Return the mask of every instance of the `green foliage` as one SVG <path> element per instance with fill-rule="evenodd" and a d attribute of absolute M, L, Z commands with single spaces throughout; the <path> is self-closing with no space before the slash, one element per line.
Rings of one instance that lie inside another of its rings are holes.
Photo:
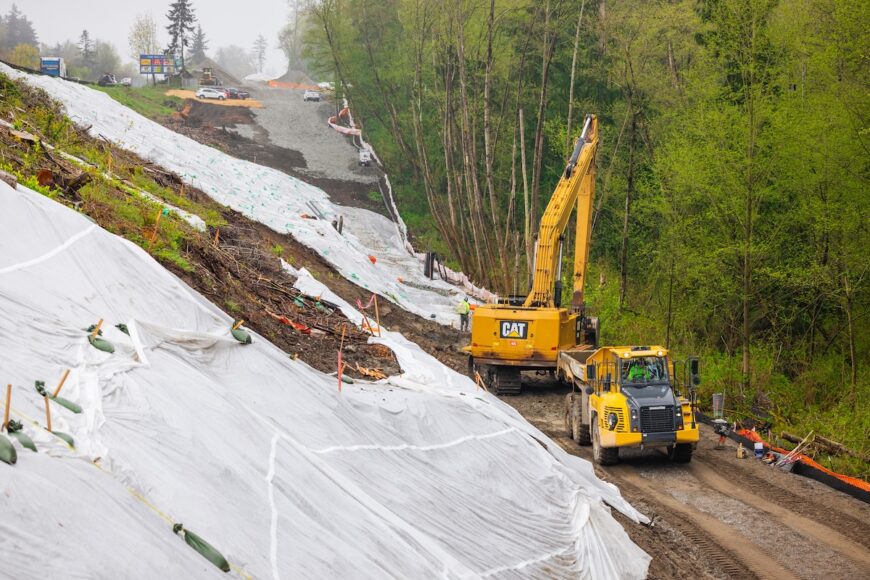
<path fill-rule="evenodd" d="M 149 86 L 136 88 L 115 86 L 117 87 L 92 87 L 106 93 L 117 101 L 144 116 L 153 119 L 159 119 L 170 115 L 177 111 L 182 103 L 182 99 L 172 96 L 166 96 L 166 86 L 155 87 Z"/>
<path fill-rule="evenodd" d="M 284 252 L 284 248 L 283 246 L 279 244 L 275 244 L 272 248 L 271 250 L 274 255 L 279 258 L 283 256 Z"/>
<path fill-rule="evenodd" d="M 870 380 L 870 198 L 866 195 L 870 164 L 867 48 L 870 44 L 870 3 L 844 0 L 630 0 L 607 3 L 605 13 L 587 3 L 580 29 L 570 139 L 567 116 L 578 4 L 496 0 L 489 88 L 493 146 L 494 219 L 487 189 L 485 122 L 489 1 L 440 5 L 401 0 L 375 4 L 353 0 L 329 0 L 309 9 L 307 60 L 327 77 L 348 83 L 351 105 L 391 176 L 399 208 L 420 249 L 434 249 L 495 290 L 526 287 L 526 258 L 521 256 L 519 273 L 512 272 L 515 253 L 524 251 L 525 219 L 518 109 L 524 112 L 527 179 L 533 184 L 536 128 L 542 126 L 540 196 L 530 198 L 529 219 L 537 220 L 558 180 L 583 113 L 597 113 L 601 130 L 591 264 L 585 290 L 590 309 L 601 318 L 605 342 L 669 344 L 677 355 L 698 354 L 704 357 L 702 395 L 725 391 L 734 414 L 750 413 L 759 400 L 769 400 L 776 427 L 805 433 L 812 429 L 867 453 L 867 396 Z M 542 118 L 537 118 L 544 67 L 542 48 L 553 37 L 555 42 Z M 563 272 L 564 299 L 570 296 L 572 254 L 566 253 Z M 499 239 L 500 232 L 521 236 L 516 247 Z M 492 260 L 486 258 L 486 244 L 497 246 Z"/>

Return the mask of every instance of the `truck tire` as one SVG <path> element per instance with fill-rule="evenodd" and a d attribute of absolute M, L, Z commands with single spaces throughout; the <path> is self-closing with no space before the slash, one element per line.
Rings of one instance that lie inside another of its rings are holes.
<path fill-rule="evenodd" d="M 593 416 L 591 428 L 592 432 L 593 460 L 598 464 L 604 466 L 617 464 L 619 460 L 619 448 L 605 448 L 600 445 L 600 428 L 598 422 L 597 416 Z"/>
<path fill-rule="evenodd" d="M 571 438 L 580 445 L 585 446 L 591 444 L 591 440 L 589 426 L 583 423 L 582 402 L 582 394 L 576 393 L 569 393 L 566 397 L 565 428 Z"/>
<path fill-rule="evenodd" d="M 691 462 L 693 451 L 693 445 L 690 443 L 681 443 L 674 446 L 668 446 L 668 452 L 669 458 L 676 463 L 687 463 Z"/>

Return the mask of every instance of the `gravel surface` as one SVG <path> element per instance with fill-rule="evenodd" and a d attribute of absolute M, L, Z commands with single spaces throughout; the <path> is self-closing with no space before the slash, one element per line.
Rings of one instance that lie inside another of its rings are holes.
<path fill-rule="evenodd" d="M 302 152 L 307 163 L 307 169 L 300 172 L 315 177 L 376 184 L 379 177 L 378 171 L 374 166 L 362 167 L 358 165 L 358 151 L 349 138 L 338 133 L 327 125 L 327 119 L 336 113 L 334 104 L 326 100 L 318 102 L 303 102 L 301 90 L 270 88 L 258 88 L 256 96 L 264 104 L 264 108 L 253 110 L 258 124 L 268 130 L 270 141 L 281 147 Z"/>
<path fill-rule="evenodd" d="M 840 578 L 870 578 L 870 506 L 815 481 L 772 468 L 752 458 L 736 459 L 736 445 L 729 441 L 725 450 L 715 450 L 716 437 L 708 426 L 702 425 L 702 438 L 691 465 L 674 465 L 658 450 L 622 452 L 620 465 L 595 469 L 600 476 L 617 485 L 628 500 L 654 518 L 657 527 L 649 528 L 622 521 L 631 538 L 652 556 L 650 578 L 792 578 L 815 579 Z M 531 422 L 555 439 L 567 452 L 591 460 L 591 448 L 579 446 L 568 438 L 563 425 L 564 395 L 571 390 L 546 379 L 525 374 L 522 396 L 502 397 Z"/>

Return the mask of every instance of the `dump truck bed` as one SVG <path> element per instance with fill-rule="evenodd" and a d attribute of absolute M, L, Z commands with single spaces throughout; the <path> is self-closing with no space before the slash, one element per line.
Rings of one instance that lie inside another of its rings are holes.
<path fill-rule="evenodd" d="M 557 365 L 560 376 L 567 382 L 586 382 L 586 360 L 596 351 L 591 349 L 574 349 L 570 350 L 560 351 L 557 358 Z"/>

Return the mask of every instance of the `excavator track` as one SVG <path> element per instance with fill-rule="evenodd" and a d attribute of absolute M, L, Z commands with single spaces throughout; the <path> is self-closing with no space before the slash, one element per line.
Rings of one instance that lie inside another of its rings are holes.
<path fill-rule="evenodd" d="M 519 370 L 512 367 L 496 367 L 493 372 L 491 392 L 497 395 L 520 395 L 522 390 L 521 374 Z"/>

